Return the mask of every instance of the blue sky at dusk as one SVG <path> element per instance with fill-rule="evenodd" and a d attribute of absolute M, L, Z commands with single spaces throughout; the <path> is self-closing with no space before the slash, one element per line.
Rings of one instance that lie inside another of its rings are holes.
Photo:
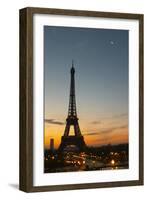
<path fill-rule="evenodd" d="M 97 145 L 111 143 L 119 143 L 119 139 L 127 142 L 128 138 L 128 30 L 122 30 L 101 29 L 83 28 L 56 27 L 44 26 L 44 33 L 44 95 L 45 109 L 44 118 L 46 119 L 45 128 L 45 145 L 49 145 L 49 138 L 53 136 L 57 147 L 60 143 L 61 135 L 63 135 L 65 126 L 65 122 L 67 115 L 69 99 L 70 77 L 70 70 L 72 62 L 72 58 L 74 60 L 75 74 L 76 99 L 77 105 L 77 113 L 79 118 L 79 122 L 82 134 L 85 135 L 88 145 Z"/>

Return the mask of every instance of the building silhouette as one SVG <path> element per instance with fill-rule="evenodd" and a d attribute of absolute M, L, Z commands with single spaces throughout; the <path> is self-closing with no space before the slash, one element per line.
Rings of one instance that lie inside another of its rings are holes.
<path fill-rule="evenodd" d="M 54 139 L 52 137 L 50 140 L 50 149 L 53 153 L 54 149 Z"/>
<path fill-rule="evenodd" d="M 72 62 L 72 66 L 70 72 L 71 79 L 70 84 L 70 95 L 69 100 L 68 115 L 66 120 L 66 124 L 64 134 L 61 138 L 61 143 L 58 150 L 61 152 L 65 150 L 69 146 L 74 146 L 76 147 L 78 151 L 84 151 L 84 150 L 86 146 L 84 139 L 84 138 L 81 133 L 78 120 L 79 120 L 77 116 L 76 102 L 75 91 L 75 70 L 73 60 Z M 74 130 L 74 135 L 70 135 L 70 127 L 73 126 Z"/>

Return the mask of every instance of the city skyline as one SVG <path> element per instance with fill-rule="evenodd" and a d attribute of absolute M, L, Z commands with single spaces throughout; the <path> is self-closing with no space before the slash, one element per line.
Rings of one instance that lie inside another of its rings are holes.
<path fill-rule="evenodd" d="M 70 71 L 72 59 L 74 60 L 76 93 L 77 111 L 81 131 L 87 145 L 90 146 L 98 146 L 110 144 L 128 143 L 128 31 L 124 30 L 92 29 L 84 28 L 54 27 L 44 26 L 44 52 L 45 80 L 44 84 L 45 90 L 45 114 L 44 118 L 45 122 L 45 148 L 49 148 L 50 142 L 50 138 L 54 138 L 55 148 L 58 148 L 65 128 L 65 122 L 67 115 L 69 100 L 70 78 Z"/>

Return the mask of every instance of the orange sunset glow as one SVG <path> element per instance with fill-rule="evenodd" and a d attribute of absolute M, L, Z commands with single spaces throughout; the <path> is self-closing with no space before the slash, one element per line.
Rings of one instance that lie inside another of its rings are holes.
<path fill-rule="evenodd" d="M 79 120 L 82 134 L 84 137 L 85 141 L 88 146 L 98 146 L 110 144 L 117 144 L 128 143 L 128 131 L 127 120 L 127 116 L 120 116 L 119 118 L 109 119 L 111 120 L 108 119 L 100 123 L 89 123 L 85 122 Z M 55 124 L 45 123 L 45 139 L 44 141 L 46 150 L 47 149 L 49 149 L 50 145 L 50 139 L 53 138 L 54 138 L 55 148 L 58 148 L 60 144 L 61 140 L 61 136 L 63 135 L 65 127 L 65 124 L 59 124 L 61 125 Z M 71 129 L 70 135 L 74 134 L 73 133 L 73 131 Z M 89 126 L 86 125 L 88 124 Z"/>

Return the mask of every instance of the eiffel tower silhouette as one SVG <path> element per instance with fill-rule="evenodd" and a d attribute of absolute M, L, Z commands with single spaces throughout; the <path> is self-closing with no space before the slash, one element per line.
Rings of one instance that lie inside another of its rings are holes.
<path fill-rule="evenodd" d="M 75 76 L 75 70 L 73 60 L 72 61 L 72 66 L 70 71 L 71 75 L 70 90 L 70 96 L 69 100 L 68 115 L 66 121 L 66 125 L 65 129 L 64 134 L 61 139 L 61 143 L 58 150 L 59 150 L 59 152 L 65 151 L 63 150 L 68 146 L 73 145 L 77 147 L 78 151 L 84 151 L 84 150 L 86 146 L 85 141 L 84 143 L 84 138 L 81 133 L 78 121 L 79 120 L 77 116 L 76 106 L 75 89 L 75 79 L 74 74 Z M 74 135 L 70 135 L 70 127 L 73 126 L 74 128 Z"/>

